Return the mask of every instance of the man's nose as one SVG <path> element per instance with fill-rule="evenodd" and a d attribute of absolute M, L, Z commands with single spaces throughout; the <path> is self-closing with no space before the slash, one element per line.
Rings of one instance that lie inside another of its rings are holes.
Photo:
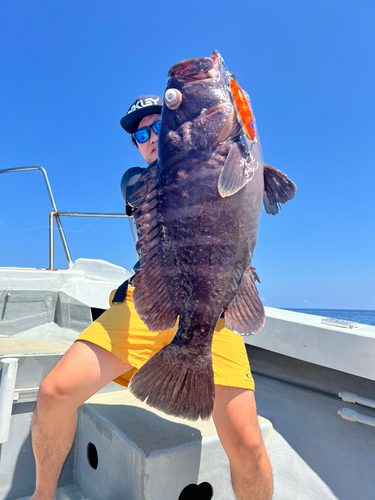
<path fill-rule="evenodd" d="M 154 143 L 157 142 L 158 136 L 154 131 L 155 130 L 151 129 L 150 140 L 150 142 Z"/>

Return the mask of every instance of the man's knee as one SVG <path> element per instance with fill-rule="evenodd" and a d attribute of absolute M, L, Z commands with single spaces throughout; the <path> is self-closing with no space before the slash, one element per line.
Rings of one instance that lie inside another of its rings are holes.
<path fill-rule="evenodd" d="M 38 398 L 38 404 L 45 403 L 50 404 L 57 401 L 67 399 L 72 395 L 72 389 L 71 384 L 66 384 L 65 379 L 60 376 L 55 376 L 52 370 L 52 372 L 48 374 L 42 382 L 39 389 Z"/>
<path fill-rule="evenodd" d="M 231 435 L 230 444 L 227 448 L 228 455 L 233 455 L 240 458 L 242 460 L 258 462 L 261 459 L 265 451 L 264 445 L 259 427 L 254 426 L 250 429 L 245 428 Z"/>
<path fill-rule="evenodd" d="M 237 447 L 237 451 L 248 457 L 252 457 L 256 461 L 260 460 L 265 450 L 264 445 L 260 431 L 254 435 L 249 435 L 246 432 L 245 435 L 240 437 Z"/>
<path fill-rule="evenodd" d="M 72 407 L 76 405 L 78 407 L 83 401 L 79 402 L 75 405 L 74 400 L 81 395 L 80 394 L 85 387 L 91 384 L 87 381 L 82 381 L 76 371 L 76 366 L 79 366 L 79 360 L 72 366 L 70 351 L 63 356 L 55 366 L 43 380 L 40 386 L 38 396 L 38 406 L 58 404 L 68 402 Z M 87 395 L 84 399 L 87 399 Z"/>
<path fill-rule="evenodd" d="M 75 409 L 109 382 L 133 368 L 118 358 L 112 353 L 100 347 L 85 341 L 77 341 L 73 345 L 45 378 L 41 383 L 38 400 L 38 405 L 39 409 L 45 404 L 60 404 L 69 403 L 70 408 Z"/>

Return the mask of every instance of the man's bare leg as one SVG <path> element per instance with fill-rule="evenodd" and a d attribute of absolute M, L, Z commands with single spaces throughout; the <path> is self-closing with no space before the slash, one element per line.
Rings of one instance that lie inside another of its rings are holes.
<path fill-rule="evenodd" d="M 232 484 L 237 500 L 271 500 L 273 489 L 272 471 L 263 442 L 257 419 L 256 405 L 253 391 L 237 388 L 215 385 L 215 404 L 213 416 L 218 435 L 230 462 Z"/>
<path fill-rule="evenodd" d="M 77 341 L 57 364 L 41 384 L 37 404 L 32 423 L 32 442 L 36 465 L 36 488 L 31 500 L 54 500 L 58 481 L 62 467 L 73 442 L 77 423 L 77 408 L 107 383 L 132 369 L 132 366 L 124 362 L 108 351 L 89 342 Z"/>

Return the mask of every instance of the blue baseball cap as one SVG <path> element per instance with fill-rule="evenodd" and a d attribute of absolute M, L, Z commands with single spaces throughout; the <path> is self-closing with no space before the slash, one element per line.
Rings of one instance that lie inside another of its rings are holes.
<path fill-rule="evenodd" d="M 161 114 L 163 104 L 163 100 L 161 96 L 157 95 L 143 95 L 136 98 L 131 104 L 126 115 L 120 120 L 120 124 L 123 129 L 130 134 L 132 134 L 137 130 L 139 123 L 145 116 L 155 114 Z"/>

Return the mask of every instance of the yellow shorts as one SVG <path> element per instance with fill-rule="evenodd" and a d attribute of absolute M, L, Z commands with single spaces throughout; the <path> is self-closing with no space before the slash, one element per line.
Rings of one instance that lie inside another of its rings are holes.
<path fill-rule="evenodd" d="M 119 358 L 135 368 L 115 380 L 117 383 L 127 387 L 132 376 L 142 366 L 157 352 L 172 341 L 177 329 L 178 321 L 173 329 L 162 331 L 150 332 L 139 317 L 134 307 L 132 297 L 133 287 L 128 287 L 124 302 L 116 302 L 95 321 L 79 335 L 77 339 L 91 342 L 113 353 Z M 223 319 L 219 319 L 213 336 L 212 351 L 214 378 L 214 384 L 254 390 L 254 384 L 244 343 L 242 337 L 225 328 Z M 110 304 L 113 297 L 114 292 L 111 293 Z"/>

